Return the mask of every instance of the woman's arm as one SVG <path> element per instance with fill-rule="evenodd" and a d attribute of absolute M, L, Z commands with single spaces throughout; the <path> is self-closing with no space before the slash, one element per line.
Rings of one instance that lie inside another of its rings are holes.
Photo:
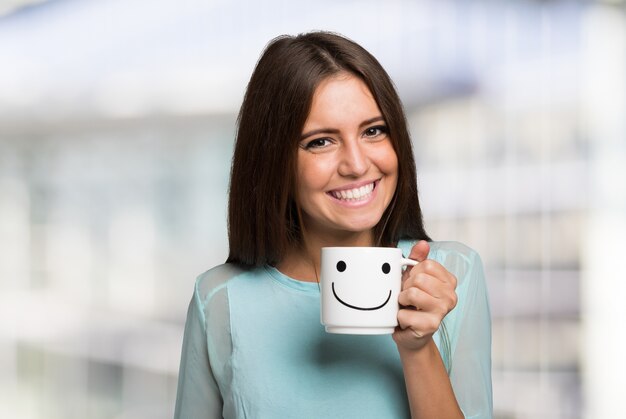
<path fill-rule="evenodd" d="M 416 266 L 422 269 L 405 274 L 401 304 L 405 306 L 399 313 L 400 327 L 394 335 L 402 361 L 413 418 L 441 417 L 462 417 L 476 419 L 491 419 L 493 414 L 491 371 L 491 321 L 488 297 L 482 262 L 476 252 L 458 243 L 448 243 L 435 247 L 435 258 L 442 264 L 429 260 Z M 424 262 L 429 252 L 429 243 L 421 242 L 411 248 L 410 257 Z M 432 337 L 437 328 L 446 333 L 441 335 L 441 351 L 436 346 Z M 445 316 L 445 329 L 439 328 Z M 460 409 L 463 415 L 457 416 L 456 409 Z M 441 356 L 442 352 L 445 357 L 445 366 Z"/>
<path fill-rule="evenodd" d="M 412 419 L 433 418 L 441 419 L 454 418 L 464 418 L 456 399 L 444 365 L 436 345 L 431 337 L 426 338 L 427 342 L 422 349 L 415 351 L 400 350 L 400 354 L 404 372 L 405 380 Z"/>
<path fill-rule="evenodd" d="M 444 317 L 455 307 L 457 300 L 455 291 L 457 279 L 439 263 L 432 260 L 426 260 L 430 247 L 426 241 L 420 241 L 413 248 L 409 257 L 421 262 L 406 272 L 403 281 L 402 290 L 399 296 L 399 302 L 402 307 L 398 314 L 399 326 L 393 336 L 398 348 L 402 363 L 412 419 L 444 419 L 463 418 L 463 414 L 458 404 L 442 359 L 433 339 L 433 335 L 438 329 Z"/>
<path fill-rule="evenodd" d="M 189 305 L 184 335 L 179 373 L 177 394 L 174 419 L 191 418 L 222 418 L 222 403 L 221 396 L 210 366 L 207 346 L 206 321 L 197 288 Z"/>
<path fill-rule="evenodd" d="M 481 259 L 477 253 L 469 250 L 463 253 L 466 263 L 459 263 L 465 267 L 459 270 L 459 281 L 456 291 L 458 295 L 458 303 L 454 310 L 445 318 L 446 330 L 450 339 L 451 352 L 449 362 L 449 374 L 456 398 L 466 418 L 477 419 L 491 419 L 493 414 L 491 366 L 491 318 L 486 283 Z M 450 265 L 455 269 L 461 258 L 452 251 L 446 259 L 446 266 Z"/>

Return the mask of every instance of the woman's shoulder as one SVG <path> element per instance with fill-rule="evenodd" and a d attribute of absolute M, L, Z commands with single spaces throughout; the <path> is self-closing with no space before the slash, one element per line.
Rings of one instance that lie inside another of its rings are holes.
<path fill-rule="evenodd" d="M 197 296 L 201 301 L 205 301 L 222 288 L 226 287 L 229 283 L 242 275 L 250 272 L 250 269 L 233 263 L 225 263 L 216 266 L 197 276 L 195 283 L 195 292 Z"/>
<path fill-rule="evenodd" d="M 463 243 L 455 241 L 433 241 L 429 243 L 431 248 L 430 253 L 440 257 L 445 256 L 454 255 L 458 257 L 462 258 L 469 262 L 473 261 L 475 258 L 479 257 L 478 253 L 474 249 L 467 245 Z"/>
<path fill-rule="evenodd" d="M 457 293 L 460 297 L 467 294 L 484 293 L 486 287 L 483 264 L 480 255 L 472 248 L 460 242 L 435 242 L 431 244 L 431 254 L 434 253 L 433 258 L 442 264 L 452 273 L 457 277 Z"/>

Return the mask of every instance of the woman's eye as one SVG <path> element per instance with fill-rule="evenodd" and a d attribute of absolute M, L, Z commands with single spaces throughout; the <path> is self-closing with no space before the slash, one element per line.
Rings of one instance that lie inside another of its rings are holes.
<path fill-rule="evenodd" d="M 365 130 L 364 135 L 368 137 L 377 137 L 379 136 L 387 133 L 387 127 L 385 126 L 372 126 L 374 127 L 370 127 Z"/>
<path fill-rule="evenodd" d="M 303 144 L 303 148 L 307 150 L 311 149 L 322 148 L 331 144 L 331 143 L 330 139 L 326 138 L 318 138 L 313 140 L 312 140 Z"/>

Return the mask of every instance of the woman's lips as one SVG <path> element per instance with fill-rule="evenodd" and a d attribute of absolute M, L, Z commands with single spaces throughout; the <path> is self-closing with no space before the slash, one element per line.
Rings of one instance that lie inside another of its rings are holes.
<path fill-rule="evenodd" d="M 378 182 L 378 180 L 357 187 L 344 189 L 337 189 L 327 192 L 331 196 L 336 199 L 345 202 L 355 202 L 366 201 L 371 197 L 374 190 Z"/>

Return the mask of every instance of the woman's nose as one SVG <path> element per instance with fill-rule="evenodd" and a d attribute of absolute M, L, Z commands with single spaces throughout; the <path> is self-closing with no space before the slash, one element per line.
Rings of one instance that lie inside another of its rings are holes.
<path fill-rule="evenodd" d="M 341 158 L 338 170 L 339 174 L 343 176 L 356 177 L 364 175 L 369 170 L 370 161 L 363 144 L 361 144 L 357 141 L 349 142 L 344 143 L 342 151 Z"/>

